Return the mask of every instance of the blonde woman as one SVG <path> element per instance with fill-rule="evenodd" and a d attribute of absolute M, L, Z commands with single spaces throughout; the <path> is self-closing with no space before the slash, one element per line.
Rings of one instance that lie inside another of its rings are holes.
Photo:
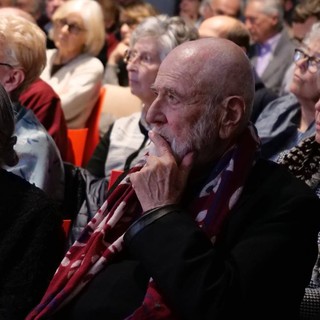
<path fill-rule="evenodd" d="M 47 64 L 40 77 L 51 85 L 61 98 L 61 102 L 68 128 L 83 128 L 98 98 L 104 70 L 104 66 L 96 57 L 102 48 L 105 42 L 104 16 L 101 7 L 96 1 L 88 0 L 70 0 L 61 5 L 55 12 L 53 16 L 53 32 L 52 36 L 57 49 L 47 49 Z"/>

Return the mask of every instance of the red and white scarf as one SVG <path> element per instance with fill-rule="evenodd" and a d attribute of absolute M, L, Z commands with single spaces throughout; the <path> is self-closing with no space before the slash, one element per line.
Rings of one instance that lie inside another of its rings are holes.
<path fill-rule="evenodd" d="M 69 249 L 57 270 L 41 302 L 31 311 L 26 320 L 46 318 L 54 313 L 78 294 L 89 281 L 101 270 L 111 263 L 113 259 L 123 248 L 123 236 L 129 226 L 143 214 L 140 204 L 127 176 L 113 191 L 105 202 L 85 228 L 80 237 Z M 240 195 L 247 176 L 251 169 L 257 156 L 260 144 L 254 127 L 250 125 L 239 138 L 238 143 L 224 155 L 213 169 L 206 183 L 196 198 L 187 210 L 198 224 L 213 242 L 219 234 L 222 225 Z M 172 312 L 157 289 L 156 285 L 151 278 L 142 306 L 126 319 L 133 320 L 154 319 L 179 319 Z M 131 172 L 141 170 L 141 164 L 129 170 Z M 153 308 L 155 299 L 162 308 Z"/>

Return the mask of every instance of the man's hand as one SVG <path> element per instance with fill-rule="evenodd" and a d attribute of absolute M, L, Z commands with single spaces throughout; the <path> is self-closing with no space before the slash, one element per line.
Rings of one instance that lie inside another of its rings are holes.
<path fill-rule="evenodd" d="M 180 165 L 178 165 L 174 157 L 171 149 L 167 142 L 158 134 L 150 130 L 149 136 L 155 147 L 155 155 L 152 154 L 148 156 L 145 166 L 138 172 L 132 173 L 130 175 L 130 180 L 140 202 L 144 212 L 157 207 L 161 207 L 166 205 L 179 203 L 186 184 L 193 161 L 193 154 L 189 153 L 183 158 Z"/>

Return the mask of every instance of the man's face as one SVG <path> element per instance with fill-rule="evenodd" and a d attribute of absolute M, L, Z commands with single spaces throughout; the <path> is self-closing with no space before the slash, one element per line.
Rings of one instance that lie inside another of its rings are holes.
<path fill-rule="evenodd" d="M 276 34 L 276 27 L 278 23 L 278 19 L 277 15 L 268 15 L 264 13 L 262 9 L 264 4 L 260 2 L 253 1 L 248 4 L 245 10 L 245 23 L 250 33 L 253 42 L 258 43 L 263 43 Z"/>
<path fill-rule="evenodd" d="M 238 0 L 211 0 L 211 4 L 212 16 L 221 15 L 225 15 L 233 17 L 238 17 L 238 16 L 240 9 L 240 1 Z"/>
<path fill-rule="evenodd" d="M 210 148 L 215 142 L 217 135 L 212 115 L 208 114 L 209 108 L 206 108 L 206 94 L 200 80 L 196 82 L 197 69 L 191 60 L 190 63 L 177 63 L 178 59 L 172 55 L 169 59 L 165 59 L 161 65 L 154 84 L 153 88 L 156 98 L 147 112 L 146 119 L 154 131 L 158 132 L 169 144 L 178 162 L 189 152 L 193 151 L 197 154 L 206 152 L 210 153 Z"/>

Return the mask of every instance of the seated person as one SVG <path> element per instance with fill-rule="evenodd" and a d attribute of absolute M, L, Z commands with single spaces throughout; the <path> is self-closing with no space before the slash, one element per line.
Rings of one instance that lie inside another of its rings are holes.
<path fill-rule="evenodd" d="M 139 0 L 134 0 L 129 3 L 125 4 L 121 4 L 119 7 L 119 14 L 120 42 L 116 46 L 110 53 L 106 67 L 103 82 L 105 84 L 111 84 L 123 86 L 128 86 L 128 75 L 126 70 L 126 66 L 123 60 L 124 59 L 126 50 L 128 49 L 131 35 L 136 26 L 143 21 L 146 17 L 154 16 L 158 14 L 154 6 L 147 2 Z"/>
<path fill-rule="evenodd" d="M 95 1 L 88 0 L 82 1 L 72 0 L 64 3 L 56 10 L 52 17 L 53 25 L 53 38 L 56 48 L 52 49 L 47 49 L 47 63 L 40 77 L 49 84 L 59 96 L 61 100 L 61 104 L 65 117 L 68 128 L 84 128 L 94 106 L 98 98 L 104 71 L 104 67 L 100 60 L 96 57 L 102 48 L 105 42 L 105 34 L 103 13 L 100 5 Z"/>
<path fill-rule="evenodd" d="M 54 140 L 60 152 L 62 159 L 65 160 L 67 156 L 68 143 L 67 130 L 66 124 L 61 104 L 60 98 L 48 84 L 39 78 L 38 78 L 25 89 L 19 96 L 19 102 L 25 107 L 32 110 L 41 123 L 52 137 Z M 4 7 L 0 9 L 0 14 L 11 14 L 20 16 L 25 18 L 32 22 L 36 23 L 34 19 L 31 15 L 24 11 L 14 7 Z"/>
<path fill-rule="evenodd" d="M 20 104 L 18 99 L 21 92 L 37 79 L 45 65 L 46 58 L 45 51 L 45 35 L 41 29 L 33 23 L 23 18 L 16 15 L 2 14 L 0 21 L 0 82 L 9 94 L 14 106 L 16 117 L 15 134 L 18 138 L 15 149 L 19 155 L 19 163 L 10 168 L 5 167 L 10 171 L 18 175 L 42 189 L 51 197 L 60 202 L 64 199 L 64 170 L 62 160 L 58 149 L 54 141 L 32 111 L 27 109 Z M 26 59 L 26 53 L 28 53 L 28 59 Z"/>
<path fill-rule="evenodd" d="M 146 119 L 150 126 L 149 137 L 152 142 L 148 153 L 116 186 L 95 216 L 88 224 L 79 238 L 66 254 L 41 301 L 25 319 L 41 319 L 171 319 L 231 319 L 244 318 L 248 320 L 297 319 L 301 300 L 317 255 L 316 239 L 320 224 L 320 201 L 310 188 L 279 165 L 259 157 L 259 141 L 254 128 L 249 121 L 254 91 L 254 82 L 251 63 L 238 46 L 228 40 L 208 38 L 185 42 L 170 51 L 161 64 L 152 88 L 156 97 L 147 112 Z"/>
<path fill-rule="evenodd" d="M 1 220 L 0 235 L 0 319 L 22 320 L 42 296 L 63 255 L 63 240 L 61 228 L 61 215 L 53 201 L 48 198 L 43 191 L 20 177 L 1 168 L 0 169 L 0 190 L 1 194 L 0 203 Z M 14 148 L 17 136 L 13 136 L 15 123 L 11 102 L 4 88 L 0 85 L 0 163 L 10 167 L 15 165 L 19 160 Z"/>
<path fill-rule="evenodd" d="M 157 72 L 161 62 L 170 51 L 172 49 L 180 43 L 198 38 L 197 30 L 185 23 L 181 17 L 171 17 L 164 15 L 147 18 L 136 27 L 132 34 L 130 45 L 130 49 L 127 54 L 126 59 L 130 87 L 132 93 L 141 99 L 142 103 L 142 111 L 134 113 L 130 116 L 121 118 L 115 121 L 108 132 L 104 135 L 97 147 L 87 167 L 88 171 L 93 175 L 105 181 L 109 182 L 110 178 L 110 172 L 115 169 L 123 170 L 127 170 L 137 163 L 138 159 L 146 152 L 146 147 L 149 142 L 148 133 L 149 128 L 145 117 L 146 113 L 155 97 L 151 87 L 156 77 Z M 81 208 L 73 226 L 73 234 L 72 241 L 76 240 L 83 228 L 96 212 L 99 207 L 104 201 L 105 193 L 100 191 L 95 192 L 92 188 L 93 183 L 89 179 L 91 188 L 87 193 L 86 200 Z M 96 186 L 98 190 L 105 187 L 104 183 L 98 182 Z M 84 178 L 88 178 L 87 174 Z"/>
<path fill-rule="evenodd" d="M 302 140 L 314 134 L 315 133 L 314 106 L 320 97 L 320 93 L 317 87 L 318 56 L 320 55 L 320 23 L 315 23 L 310 32 L 304 39 L 301 45 L 296 50 L 294 56 L 295 67 L 290 89 L 291 93 L 281 97 L 273 101 L 266 106 L 255 123 L 262 143 L 262 153 L 264 157 L 274 160 L 277 159 L 280 153 L 295 146 Z"/>

